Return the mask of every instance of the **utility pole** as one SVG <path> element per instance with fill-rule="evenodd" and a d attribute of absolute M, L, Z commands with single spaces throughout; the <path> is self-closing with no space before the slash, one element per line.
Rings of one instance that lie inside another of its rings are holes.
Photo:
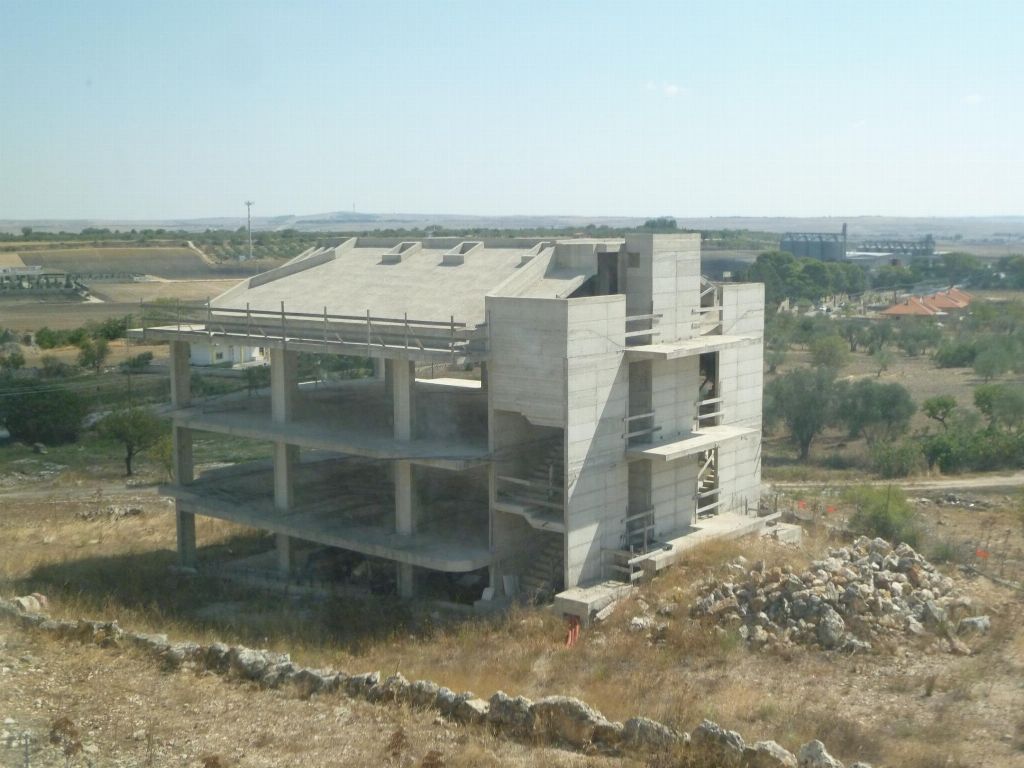
<path fill-rule="evenodd" d="M 247 207 L 247 218 L 248 240 L 248 250 L 249 252 L 248 259 L 253 261 L 253 251 L 251 225 L 251 206 L 254 204 L 253 201 L 246 201 L 245 204 Z"/>

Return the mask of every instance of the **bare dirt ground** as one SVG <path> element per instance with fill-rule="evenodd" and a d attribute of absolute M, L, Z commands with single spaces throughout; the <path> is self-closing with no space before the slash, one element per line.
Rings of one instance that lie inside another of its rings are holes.
<path fill-rule="evenodd" d="M 1024 681 L 1024 610 L 1019 593 L 979 576 L 966 576 L 952 563 L 944 567 L 979 612 L 992 616 L 993 633 L 970 641 L 974 655 L 960 658 L 911 640 L 869 655 L 847 655 L 799 648 L 786 654 L 753 652 L 687 617 L 687 608 L 703 579 L 738 553 L 776 563 L 804 564 L 828 545 L 814 536 L 799 551 L 758 543 L 724 544 L 696 552 L 689 561 L 644 587 L 604 624 L 585 632 L 576 648 L 564 648 L 564 624 L 544 608 L 523 608 L 496 620 L 457 619 L 409 609 L 387 600 L 321 599 L 255 593 L 201 576 L 187 580 L 169 573 L 174 537 L 172 508 L 150 489 L 126 488 L 109 467 L 40 477 L 23 462 L 24 478 L 0 494 L 0 595 L 41 591 L 51 596 L 55 616 L 118 619 L 123 626 L 167 633 L 174 639 L 222 640 L 289 651 L 300 663 L 357 672 L 379 669 L 487 695 L 498 689 L 535 698 L 556 693 L 578 696 L 616 720 L 644 714 L 689 731 L 705 716 L 740 732 L 748 739 L 773 738 L 792 750 L 811 738 L 821 738 L 846 763 L 861 759 L 883 766 L 1016 766 L 1024 760 L 1024 717 L 1020 705 Z M 488 734 L 408 712 L 376 710 L 332 695 L 305 701 L 280 693 L 261 692 L 185 672 L 163 673 L 122 650 L 68 649 L 4 625 L 6 682 L 0 689 L 0 714 L 39 730 L 61 714 L 75 722 L 110 765 L 135 765 L 152 752 L 154 765 L 199 765 L 202 756 L 217 755 L 229 766 L 418 764 L 430 748 L 442 752 L 445 765 L 601 765 L 600 759 L 494 741 Z M 982 516 L 969 508 L 927 508 L 950 537 L 972 537 L 980 526 L 1019 526 L 1016 500 L 993 495 Z M 203 561 L 240 556 L 268 545 L 268 540 L 226 523 L 200 518 L 198 533 Z M 676 602 L 660 641 L 629 629 L 629 619 L 642 611 L 641 600 L 654 607 Z M 408 737 L 410 760 L 393 759 L 384 748 L 400 725 Z M 111 507 L 136 507 L 141 513 L 115 518 L 105 512 Z"/>
<path fill-rule="evenodd" d="M 537 748 L 491 737 L 484 729 L 459 726 L 423 712 L 382 707 L 332 694 L 303 699 L 290 692 L 261 690 L 228 682 L 217 676 L 165 672 L 131 652 L 80 646 L 71 648 L 0 623 L 0 731 L 15 735 L 9 748 L 0 738 L 0 765 L 23 766 L 24 750 L 16 735 L 32 734 L 30 766 L 65 766 L 61 748 L 47 742 L 52 723 L 67 717 L 78 731 L 83 750 L 70 764 L 78 766 L 245 766 L 249 768 L 284 768 L 294 766 L 430 766 L 607 766 L 623 764 L 610 758 L 587 757 L 552 748 Z"/>
<path fill-rule="evenodd" d="M 238 278 L 228 279 L 194 280 L 169 280 L 117 283 L 96 283 L 90 287 L 92 295 L 104 301 L 119 303 L 151 302 L 160 299 L 179 299 L 183 301 L 204 300 L 215 297 L 237 284 Z"/>
<path fill-rule="evenodd" d="M 101 322 L 112 317 L 123 317 L 130 314 L 138 314 L 139 306 L 137 301 L 129 303 L 91 303 L 75 300 L 54 297 L 50 298 L 18 299 L 0 298 L 0 326 L 19 332 L 34 331 L 44 326 L 59 330 L 67 330 L 79 327 L 90 321 Z"/>

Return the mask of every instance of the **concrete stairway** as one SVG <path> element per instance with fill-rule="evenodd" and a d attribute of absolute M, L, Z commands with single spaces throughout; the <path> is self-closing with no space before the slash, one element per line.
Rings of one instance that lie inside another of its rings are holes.
<path fill-rule="evenodd" d="M 499 477 L 499 492 L 496 504 L 498 509 L 520 515 L 536 529 L 564 533 L 564 461 L 561 441 L 551 444 L 545 449 L 524 478 Z"/>
<path fill-rule="evenodd" d="M 539 598 L 543 599 L 560 591 L 563 585 L 563 537 L 559 535 L 545 535 L 543 543 L 532 555 L 527 569 L 520 575 L 519 584 L 521 593 L 532 602 Z"/>
<path fill-rule="evenodd" d="M 711 450 L 700 455 L 702 468 L 698 476 L 697 493 L 697 518 L 702 519 L 718 514 L 719 488 L 717 469 L 717 451 Z"/>

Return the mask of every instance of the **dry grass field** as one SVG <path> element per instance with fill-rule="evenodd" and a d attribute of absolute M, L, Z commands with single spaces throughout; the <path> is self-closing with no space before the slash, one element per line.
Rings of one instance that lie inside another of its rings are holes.
<path fill-rule="evenodd" d="M 44 326 L 54 329 L 73 329 L 90 322 L 99 322 L 109 318 L 130 315 L 139 316 L 139 303 L 159 300 L 204 301 L 218 295 L 237 283 L 240 278 L 176 280 L 115 283 L 97 282 L 92 285 L 92 294 L 102 301 L 86 302 L 66 297 L 0 297 L 0 328 L 8 328 L 17 331 L 34 331 Z"/>
<path fill-rule="evenodd" d="M 117 619 L 125 627 L 168 633 L 173 639 L 221 640 L 289 651 L 299 663 L 347 670 L 395 672 L 487 696 L 498 689 L 535 698 L 555 693 L 579 696 L 616 720 L 645 714 L 689 731 L 706 716 L 753 739 L 773 738 L 792 750 L 811 738 L 820 738 L 846 763 L 860 759 L 884 766 L 1015 766 L 1024 760 L 1024 717 L 1019 702 L 1024 673 L 1024 610 L 1019 593 L 944 565 L 979 613 L 992 615 L 993 633 L 971 641 L 974 655 L 958 658 L 911 640 L 865 656 L 798 649 L 783 653 L 758 653 L 686 616 L 701 582 L 738 554 L 801 566 L 828 546 L 822 536 L 811 536 L 800 550 L 753 542 L 719 544 L 701 550 L 627 600 L 606 623 L 585 631 L 577 647 L 564 648 L 564 623 L 544 608 L 524 608 L 491 620 L 446 617 L 383 599 L 284 597 L 234 587 L 206 576 L 184 577 L 170 573 L 174 537 L 172 508 L 144 485 L 126 489 L 114 466 L 99 463 L 48 477 L 33 476 L 47 456 L 17 463 L 24 476 L 0 494 L 0 595 L 40 591 L 50 595 L 56 616 Z M 446 765 L 599 765 L 601 760 L 530 750 L 406 712 L 374 711 L 332 695 L 307 702 L 180 673 L 160 674 L 119 651 L 82 650 L 71 654 L 11 628 L 0 627 L 8 641 L 30 654 L 39 673 L 26 680 L 24 696 L 0 686 L 0 714 L 47 720 L 65 711 L 75 722 L 87 722 L 103 754 L 138 755 L 148 742 L 130 738 L 139 729 L 152 731 L 163 764 L 192 765 L 203 754 L 216 753 L 238 765 L 331 764 L 320 750 L 347 738 L 351 765 L 377 765 L 388 734 L 402 725 L 418 757 L 434 747 L 445 755 Z M 200 518 L 198 533 L 203 561 L 238 556 L 266 547 L 268 539 L 222 522 Z M 932 511 L 948 536 L 970 536 L 979 524 L 1020 526 L 1019 501 L 994 496 L 983 520 L 969 509 Z M 662 640 L 629 630 L 629 619 L 642 611 L 641 600 L 652 606 L 677 603 Z M 141 514 L 114 520 L 103 512 L 111 505 L 139 507 Z M 321 724 L 319 730 L 295 726 L 303 716 Z M 176 748 L 194 762 L 169 762 Z M 110 692 L 96 705 L 101 685 Z"/>
<path fill-rule="evenodd" d="M 25 248 L 17 251 L 25 265 L 39 265 L 77 274 L 103 274 L 123 272 L 138 274 L 150 274 L 169 279 L 197 279 L 214 277 L 247 276 L 281 265 L 279 260 L 265 259 L 248 262 L 224 262 L 213 266 L 191 249 L 183 245 L 98 246 L 83 244 L 76 247 L 55 247 L 32 249 Z"/>
<path fill-rule="evenodd" d="M 228 278 L 229 279 L 151 281 L 116 283 L 98 282 L 91 286 L 92 295 L 106 302 L 125 304 L 163 300 L 178 299 L 182 301 L 203 301 L 217 296 L 237 284 L 241 278 Z"/>
<path fill-rule="evenodd" d="M 186 247 L 116 247 L 100 248 L 81 247 L 77 248 L 58 248 L 43 250 L 33 250 L 21 252 L 22 259 L 26 264 L 39 265 L 75 273 L 131 272 L 145 274 L 157 274 L 163 277 L 187 277 L 207 272 L 211 269 L 195 252 Z"/>

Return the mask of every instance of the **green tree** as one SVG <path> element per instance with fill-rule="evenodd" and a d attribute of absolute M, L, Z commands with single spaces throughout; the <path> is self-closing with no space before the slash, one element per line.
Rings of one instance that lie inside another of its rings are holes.
<path fill-rule="evenodd" d="M 896 338 L 896 345 L 909 356 L 914 358 L 928 349 L 935 347 L 941 341 L 942 335 L 940 327 L 931 319 L 923 319 L 905 318 L 901 321 Z"/>
<path fill-rule="evenodd" d="M 942 255 L 942 273 L 950 285 L 962 282 L 983 268 L 981 263 L 976 256 L 967 253 L 957 252 L 953 252 Z"/>
<path fill-rule="evenodd" d="M 862 436 L 871 444 L 883 438 L 891 440 L 905 432 L 916 409 L 909 392 L 902 385 L 894 383 L 881 383 L 868 379 L 861 379 L 850 385 L 841 387 L 837 395 L 839 418 L 847 428 L 851 437 Z"/>
<path fill-rule="evenodd" d="M 973 371 L 987 382 L 1007 372 L 1010 367 L 1010 361 L 996 346 L 990 346 L 978 352 L 974 360 Z"/>
<path fill-rule="evenodd" d="M 62 335 L 58 332 L 44 326 L 37 331 L 35 335 L 36 344 L 42 349 L 52 349 L 63 345 Z"/>
<path fill-rule="evenodd" d="M 153 359 L 153 353 L 147 351 L 131 357 L 121 363 L 119 367 L 122 372 L 127 373 L 135 373 L 147 370 Z"/>
<path fill-rule="evenodd" d="M 24 367 L 26 361 L 22 352 L 16 347 L 6 354 L 0 354 L 0 372 L 7 374 L 12 373 Z"/>
<path fill-rule="evenodd" d="M 29 443 L 42 443 L 52 445 L 76 441 L 80 433 L 82 422 L 88 411 L 86 401 L 78 394 L 70 390 L 48 386 L 44 389 L 32 384 L 18 385 L 7 383 L 5 397 L 0 399 L 0 423 L 4 424 L 13 439 Z"/>
<path fill-rule="evenodd" d="M 102 436 L 121 443 L 125 449 L 125 459 L 126 475 L 130 477 L 133 473 L 133 461 L 136 456 L 158 444 L 166 430 L 163 422 L 150 411 L 144 408 L 130 408 L 113 412 L 100 421 L 97 428 Z"/>
<path fill-rule="evenodd" d="M 876 378 L 880 378 L 883 373 L 888 370 L 892 362 L 892 354 L 887 348 L 881 348 L 872 354 L 872 358 L 876 374 Z"/>
<path fill-rule="evenodd" d="M 810 345 L 811 359 L 815 366 L 828 368 L 837 371 L 848 362 L 849 354 L 846 343 L 838 335 L 828 335 L 819 337 L 813 340 Z"/>
<path fill-rule="evenodd" d="M 768 426 L 780 421 L 786 425 L 797 448 L 801 460 L 807 460 L 813 439 L 835 420 L 833 374 L 829 369 L 820 368 L 813 370 L 798 370 L 785 374 L 770 382 L 765 389 L 765 419 Z"/>
<path fill-rule="evenodd" d="M 639 229 L 643 231 L 668 232 L 677 231 L 678 228 L 676 219 L 666 216 L 646 220 Z"/>
<path fill-rule="evenodd" d="M 940 395 L 926 399 L 922 404 L 922 411 L 929 418 L 939 422 L 942 426 L 944 431 L 949 429 L 947 421 L 957 406 L 957 400 L 951 395 Z"/>
<path fill-rule="evenodd" d="M 977 409 L 984 414 L 988 420 L 990 429 L 995 429 L 1003 427 L 1013 430 L 1019 430 L 1024 423 L 1024 387 L 1005 384 L 986 384 L 976 388 L 974 392 L 974 402 Z"/>
<path fill-rule="evenodd" d="M 920 533 L 915 511 L 903 492 L 899 488 L 892 486 L 881 488 L 869 486 L 860 486 L 849 489 L 844 495 L 844 500 L 856 508 L 848 522 L 850 529 L 857 534 L 881 537 L 892 542 L 905 542 L 914 547 L 917 543 Z"/>
<path fill-rule="evenodd" d="M 80 342 L 79 347 L 80 351 L 77 360 L 78 365 L 83 368 L 91 369 L 94 373 L 98 374 L 109 353 L 108 340 L 101 338 L 94 340 L 86 338 Z"/>

